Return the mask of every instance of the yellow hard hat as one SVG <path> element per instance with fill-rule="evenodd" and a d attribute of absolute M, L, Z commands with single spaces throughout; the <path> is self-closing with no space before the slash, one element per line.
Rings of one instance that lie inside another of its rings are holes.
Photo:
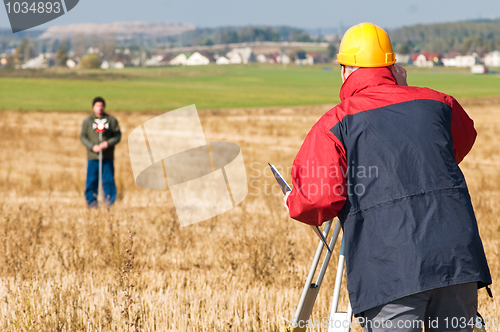
<path fill-rule="evenodd" d="M 362 23 L 352 27 L 346 31 L 342 39 L 337 57 L 337 62 L 343 65 L 357 67 L 382 67 L 389 66 L 395 63 L 396 59 L 393 50 L 389 36 L 383 29 L 371 23 Z"/>

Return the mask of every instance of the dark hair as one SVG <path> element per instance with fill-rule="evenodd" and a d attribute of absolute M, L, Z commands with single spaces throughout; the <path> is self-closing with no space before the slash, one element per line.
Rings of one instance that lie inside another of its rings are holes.
<path fill-rule="evenodd" d="M 106 106 L 105 100 L 101 97 L 95 97 L 93 100 L 92 106 L 96 105 L 95 104 L 95 103 L 100 102 L 102 102 L 104 107 Z"/>

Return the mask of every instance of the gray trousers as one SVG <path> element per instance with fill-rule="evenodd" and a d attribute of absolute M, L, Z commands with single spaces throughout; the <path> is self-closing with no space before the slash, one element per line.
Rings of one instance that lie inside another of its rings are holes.
<path fill-rule="evenodd" d="M 364 312 L 358 318 L 360 325 L 364 327 L 364 332 L 383 332 L 387 331 L 394 332 L 398 331 L 413 332 L 421 332 L 424 326 L 426 332 L 463 331 L 471 332 L 476 323 L 477 301 L 477 282 L 469 283 L 450 286 L 419 293 L 396 300 L 387 304 L 370 309 Z"/>

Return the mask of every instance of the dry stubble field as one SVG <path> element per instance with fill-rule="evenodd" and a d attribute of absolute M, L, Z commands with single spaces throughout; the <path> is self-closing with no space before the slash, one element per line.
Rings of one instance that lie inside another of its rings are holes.
<path fill-rule="evenodd" d="M 4 331 L 277 331 L 294 313 L 317 243 L 315 236 L 307 226 L 286 217 L 277 188 L 271 193 L 274 180 L 266 169 L 267 161 L 281 166 L 290 165 L 308 130 L 330 106 L 286 108 L 203 110 L 199 112 L 207 141 L 233 141 L 241 146 L 250 186 L 248 197 L 236 208 L 211 220 L 180 229 L 169 191 L 144 190 L 135 185 L 128 157 L 127 137 L 130 131 L 157 114 L 149 113 L 116 113 L 124 134 L 116 153 L 116 178 L 119 194 L 116 204 L 110 209 L 89 210 L 85 205 L 83 195 L 86 161 L 85 151 L 79 140 L 80 125 L 85 115 L 81 113 L 2 112 L 0 136 L 0 253 L 0 329 Z M 492 103 L 479 105 L 469 104 L 465 107 L 475 121 L 479 136 L 474 149 L 461 165 L 468 181 L 494 282 L 492 289 L 496 297 L 490 300 L 484 291 L 480 291 L 479 309 L 484 317 L 500 317 L 499 287 L 500 267 L 499 250 L 500 240 L 500 107 Z M 334 263 L 327 272 L 312 318 L 317 320 L 328 316 L 334 281 Z M 340 307 L 345 308 L 348 297 L 343 293 Z"/>

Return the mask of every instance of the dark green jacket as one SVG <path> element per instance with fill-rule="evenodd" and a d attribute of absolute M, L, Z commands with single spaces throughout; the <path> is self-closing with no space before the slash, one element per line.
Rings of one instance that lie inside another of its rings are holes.
<path fill-rule="evenodd" d="M 99 144 L 99 133 L 96 131 L 94 123 L 97 118 L 95 114 L 91 114 L 83 121 L 80 139 L 83 144 L 87 149 L 87 156 L 89 160 L 99 160 L 99 154 L 92 151 L 93 145 Z M 108 141 L 108 148 L 103 150 L 103 159 L 113 159 L 114 153 L 114 146 L 121 140 L 121 133 L 118 122 L 115 117 L 106 113 L 99 119 L 106 119 L 108 126 L 103 133 L 103 141 Z"/>

